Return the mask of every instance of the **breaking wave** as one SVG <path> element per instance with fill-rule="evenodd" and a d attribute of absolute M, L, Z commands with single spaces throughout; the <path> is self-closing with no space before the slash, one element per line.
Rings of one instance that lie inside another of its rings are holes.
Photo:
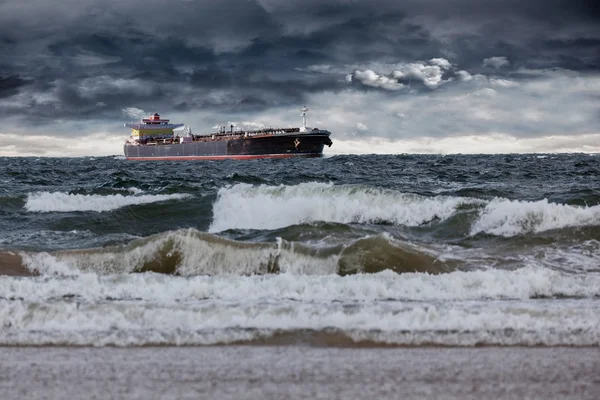
<path fill-rule="evenodd" d="M 600 321 L 596 302 L 587 300 L 571 300 L 571 304 L 537 301 L 490 302 L 484 307 L 477 303 L 462 302 L 459 306 L 453 302 L 429 304 L 405 302 L 380 302 L 360 301 L 353 304 L 344 303 L 302 302 L 268 297 L 261 299 L 254 295 L 249 298 L 236 296 L 234 301 L 219 301 L 208 299 L 197 301 L 164 302 L 160 294 L 166 290 L 175 291 L 168 284 L 154 287 L 157 298 L 152 301 L 139 300 L 90 302 L 71 298 L 43 301 L 13 299 L 0 301 L 0 344 L 37 345 L 49 344 L 60 345 L 202 345 L 273 341 L 282 336 L 301 338 L 302 334 L 327 336 L 338 335 L 347 338 L 347 342 L 386 345 L 422 345 L 426 344 L 464 346 L 481 345 L 567 345 L 592 346 L 600 344 Z M 227 292 L 233 293 L 237 290 L 232 284 Z M 93 287 L 94 281 L 89 279 L 87 285 Z"/>
<path fill-rule="evenodd" d="M 191 196 L 186 194 L 174 194 L 164 195 L 160 194 L 152 195 L 137 195 L 125 196 L 120 194 L 106 195 L 94 195 L 72 194 L 61 192 L 39 192 L 28 194 L 25 205 L 26 210 L 32 212 L 61 212 L 88 211 L 105 212 L 132 205 L 145 204 L 165 201 L 182 199 Z"/>
<path fill-rule="evenodd" d="M 186 276 L 203 275 L 221 275 L 225 274 L 242 275 L 277 273 L 312 274 L 348 274 L 364 272 L 371 273 L 389 269 L 398 272 L 418 272 L 439 273 L 454 270 L 456 261 L 444 259 L 433 250 L 408 242 L 395 239 L 386 234 L 364 237 L 342 245 L 311 245 L 279 239 L 272 243 L 241 242 L 190 229 L 161 233 L 147 238 L 132 241 L 127 244 L 97 248 L 43 252 L 19 252 L 20 262 L 34 273 L 67 275 L 82 272 L 92 272 L 98 274 L 108 274 L 138 272 L 154 272 Z M 4 253 L 4 258 L 15 261 L 16 254 Z"/>
<path fill-rule="evenodd" d="M 318 221 L 345 223 L 389 223 L 410 226 L 418 226 L 436 219 L 445 220 L 454 214 L 461 205 L 481 205 L 486 204 L 481 200 L 470 198 L 438 196 L 432 197 L 403 193 L 385 189 L 346 185 L 337 186 L 324 183 L 303 183 L 295 186 L 276 186 L 240 184 L 220 189 L 213 208 L 214 217 L 209 231 L 218 232 L 230 229 L 275 229 L 297 224 Z"/>
<path fill-rule="evenodd" d="M 234 229 L 276 229 L 293 225 L 318 221 L 341 223 L 361 223 L 390 224 L 414 227 L 429 223 L 441 223 L 463 212 L 470 227 L 465 233 L 472 236 L 480 233 L 509 237 L 558 229 L 600 225 L 600 206 L 576 206 L 552 203 L 545 199 L 538 201 L 523 201 L 500 198 L 489 200 L 466 197 L 436 196 L 431 197 L 378 188 L 320 183 L 304 183 L 294 186 L 276 186 L 240 184 L 220 189 L 213 207 L 213 220 L 208 231 L 218 232 Z"/>
<path fill-rule="evenodd" d="M 105 275 L 80 271 L 65 275 L 54 269 L 45 275 L 27 278 L 0 275 L 0 345 L 115 345 L 119 346 L 160 345 L 268 344 L 299 344 L 356 346 L 435 345 L 467 346 L 480 345 L 558 345 L 595 346 L 600 345 L 600 319 L 597 309 L 600 287 L 600 273 L 571 274 L 543 268 L 525 267 L 514 271 L 503 270 L 455 271 L 444 274 L 379 272 L 374 274 L 338 275 L 301 275 L 290 273 L 245 276 L 233 274 L 210 276 L 177 276 L 153 273 Z"/>
<path fill-rule="evenodd" d="M 582 207 L 560 204 L 550 203 L 546 200 L 532 202 L 502 199 L 493 199 L 484 209 L 472 228 L 471 234 L 484 233 L 509 237 L 529 233 L 537 233 L 545 231 L 570 227 L 578 227 L 600 225 L 600 206 Z"/>
<path fill-rule="evenodd" d="M 84 301 L 120 300 L 158 302 L 162 304 L 171 304 L 191 300 L 215 300 L 239 303 L 268 299 L 277 303 L 281 301 L 297 301 L 311 303 L 345 303 L 383 301 L 430 301 L 517 300 L 555 298 L 600 298 L 600 273 L 572 274 L 535 267 L 525 267 L 514 271 L 502 270 L 458 271 L 435 275 L 424 273 L 407 273 L 399 274 L 388 271 L 372 274 L 358 274 L 349 276 L 327 275 L 296 275 L 290 273 L 248 276 L 230 275 L 181 277 L 153 273 L 102 275 L 88 273 L 66 276 L 47 275 L 23 279 L 16 277 L 0 276 L 0 297 L 5 299 L 16 298 L 27 301 L 59 300 L 65 298 L 75 298 Z"/>

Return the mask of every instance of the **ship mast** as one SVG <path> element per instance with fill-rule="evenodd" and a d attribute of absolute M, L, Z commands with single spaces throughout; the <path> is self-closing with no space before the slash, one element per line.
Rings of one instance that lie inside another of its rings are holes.
<path fill-rule="evenodd" d="M 306 131 L 306 114 L 308 110 L 309 109 L 305 106 L 304 105 L 301 109 L 302 113 L 303 123 L 303 127 L 302 131 Z"/>

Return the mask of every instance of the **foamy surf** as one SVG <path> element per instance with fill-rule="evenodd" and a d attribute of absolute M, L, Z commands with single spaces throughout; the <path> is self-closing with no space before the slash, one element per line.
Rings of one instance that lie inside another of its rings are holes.
<path fill-rule="evenodd" d="M 594 346 L 600 344 L 600 318 L 594 301 L 572 301 L 561 304 L 553 302 L 519 302 L 489 303 L 483 310 L 480 304 L 447 304 L 367 303 L 353 305 L 296 303 L 289 301 L 246 301 L 239 303 L 228 303 L 208 301 L 168 305 L 135 301 L 113 301 L 94 303 L 65 300 L 44 303 L 0 300 L 0 345 L 110 345 L 125 346 L 148 345 L 207 345 L 265 341 L 277 335 L 301 338 L 305 332 L 343 335 L 358 343 L 364 342 L 390 345 L 445 345 L 462 346 L 485 345 L 548 345 Z"/>
<path fill-rule="evenodd" d="M 485 207 L 477 221 L 473 225 L 471 231 L 472 235 L 482 232 L 490 234 L 509 237 L 529 233 L 537 233 L 550 230 L 571 227 L 579 227 L 595 225 L 600 225 L 600 206 L 583 207 L 549 203 L 546 199 L 534 202 L 502 199 L 494 199 Z"/>
<path fill-rule="evenodd" d="M 166 232 L 141 239 L 137 239 L 123 245 L 50 252 L 19 252 L 23 265 L 33 273 L 49 275 L 75 275 L 81 273 L 111 274 L 149 271 L 187 276 L 204 275 L 245 275 L 279 273 L 321 275 L 377 272 L 389 269 L 398 272 L 419 272 L 438 273 L 451 271 L 460 262 L 446 256 L 442 258 L 435 250 L 409 242 L 395 239 L 386 234 L 368 236 L 329 246 L 311 245 L 279 239 L 271 243 L 242 242 L 228 239 L 191 229 Z M 0 251 L 0 264 L 3 259 Z"/>
<path fill-rule="evenodd" d="M 64 276 L 48 275 L 23 279 L 0 275 L 0 298 L 17 298 L 29 301 L 45 301 L 71 297 L 87 301 L 101 301 L 107 298 L 115 300 L 139 300 L 171 304 L 193 300 L 215 299 L 231 302 L 257 301 L 264 299 L 325 303 L 334 302 L 347 303 L 381 301 L 459 301 L 482 300 L 516 300 L 550 298 L 600 298 L 600 273 L 572 274 L 535 267 L 525 267 L 514 271 L 496 270 L 472 271 L 457 271 L 445 274 L 409 273 L 398 274 L 388 271 L 375 274 L 361 274 L 349 276 L 327 275 L 297 275 L 289 273 L 275 275 L 249 276 L 230 275 L 181 277 L 154 273 L 103 275 L 81 272 L 76 275 Z"/>
<path fill-rule="evenodd" d="M 72 194 L 61 192 L 37 192 L 28 194 L 25 205 L 26 210 L 32 212 L 63 212 L 86 211 L 106 212 L 128 206 L 183 199 L 191 196 L 185 194 L 177 194 L 135 195 L 125 196 L 120 194 L 108 195 L 94 195 Z"/>
<path fill-rule="evenodd" d="M 460 205 L 485 205 L 482 200 L 469 198 L 441 196 L 429 197 L 364 186 L 340 185 L 313 182 L 300 184 L 295 186 L 276 186 L 240 184 L 220 189 L 213 207 L 214 219 L 208 231 L 218 232 L 230 229 L 275 229 L 297 224 L 318 221 L 345 223 L 377 223 L 386 222 L 400 225 L 417 226 L 435 219 L 444 220 L 455 214 Z"/>
<path fill-rule="evenodd" d="M 436 274 L 458 271 L 489 270 L 512 270 L 527 266 L 574 272 L 598 272 L 598 255 L 599 241 L 586 241 L 581 246 L 565 245 L 540 247 L 537 251 L 513 255 L 514 244 L 508 243 L 505 248 L 488 250 L 454 245 L 442 246 L 425 243 L 416 243 L 405 239 L 395 238 L 388 234 L 370 235 L 337 241 L 308 243 L 300 241 L 290 241 L 279 238 L 266 242 L 251 242 L 234 240 L 192 229 L 183 229 L 175 231 L 169 231 L 144 238 L 133 238 L 124 244 L 78 249 L 56 250 L 51 252 L 17 251 L 10 252 L 18 255 L 15 262 L 15 256 L 0 251 L 0 274 L 11 274 L 2 267 L 10 260 L 10 264 L 16 263 L 15 268 L 23 273 L 49 275 L 76 275 L 82 273 L 93 273 L 101 275 L 147 272 L 154 272 L 179 276 L 258 275 L 284 273 L 299 275 L 317 275 L 375 273 L 387 270 L 402 274 L 416 272 Z M 121 241 L 130 236 L 117 235 L 114 240 Z"/>
<path fill-rule="evenodd" d="M 213 218 L 209 232 L 219 232 L 231 229 L 277 229 L 293 225 L 318 221 L 361 224 L 386 223 L 409 227 L 417 227 L 424 224 L 442 222 L 462 212 L 468 212 L 467 220 L 470 224 L 469 235 L 482 233 L 508 237 L 557 229 L 600 225 L 600 206 L 583 207 L 552 203 L 545 199 L 538 201 L 523 201 L 500 198 L 486 200 L 467 197 L 425 196 L 366 186 L 340 185 L 313 182 L 290 186 L 282 185 L 278 186 L 238 184 L 220 189 L 213 207 Z"/>
<path fill-rule="evenodd" d="M 386 272 L 348 276 L 283 274 L 258 276 L 223 275 L 183 277 L 153 273 L 102 275 L 81 272 L 76 275 L 49 275 L 26 278 L 0 276 L 0 345 L 115 345 L 119 346 L 162 345 L 205 345 L 243 343 L 295 343 L 324 341 L 349 345 L 444 345 L 461 346 L 484 345 L 556 345 L 595 346 L 600 344 L 600 315 L 597 311 L 600 294 L 600 273 L 570 274 L 542 268 L 528 267 L 513 271 L 491 270 L 439 274 Z"/>

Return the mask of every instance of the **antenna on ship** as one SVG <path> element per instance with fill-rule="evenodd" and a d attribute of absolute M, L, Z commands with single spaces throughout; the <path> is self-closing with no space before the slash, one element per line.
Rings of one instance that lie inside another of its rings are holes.
<path fill-rule="evenodd" d="M 301 131 L 306 131 L 306 114 L 308 110 L 309 109 L 305 106 L 304 106 L 301 108 L 303 120 L 303 130 Z"/>

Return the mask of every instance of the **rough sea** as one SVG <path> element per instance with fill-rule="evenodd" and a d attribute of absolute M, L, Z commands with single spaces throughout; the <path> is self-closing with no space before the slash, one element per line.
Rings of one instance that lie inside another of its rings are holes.
<path fill-rule="evenodd" d="M 131 162 L 120 157 L 88 158 L 3 158 L 0 163 L 0 345 L 84 345 L 99 346 L 268 344 L 355 347 L 372 346 L 598 346 L 600 342 L 600 163 L 598 155 L 568 154 L 560 155 L 393 155 L 331 156 L 319 159 L 195 162 Z"/>

